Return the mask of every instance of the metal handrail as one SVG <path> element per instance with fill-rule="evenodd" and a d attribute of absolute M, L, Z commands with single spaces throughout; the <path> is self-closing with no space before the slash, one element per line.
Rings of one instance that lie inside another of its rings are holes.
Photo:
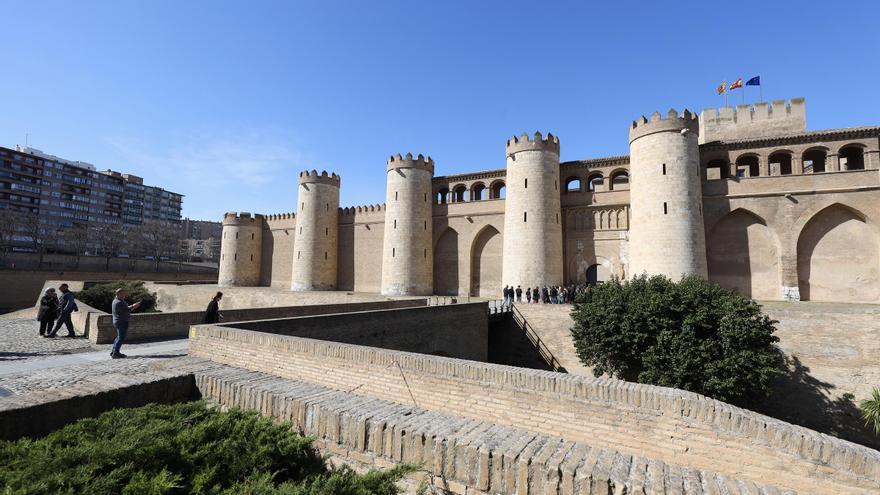
<path fill-rule="evenodd" d="M 525 318 L 523 314 L 517 309 L 515 305 L 509 305 L 510 309 L 516 322 L 522 327 L 532 344 L 536 346 L 540 355 L 554 371 L 561 372 L 566 371 L 555 357 L 550 350 L 544 343 Z"/>

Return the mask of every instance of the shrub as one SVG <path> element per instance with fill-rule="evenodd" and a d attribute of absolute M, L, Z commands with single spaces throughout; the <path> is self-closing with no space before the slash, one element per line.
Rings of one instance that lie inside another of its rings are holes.
<path fill-rule="evenodd" d="M 874 388 L 872 391 L 872 395 L 871 399 L 861 401 L 860 406 L 863 419 L 868 427 L 872 428 L 875 433 L 880 434 L 880 389 Z"/>
<path fill-rule="evenodd" d="M 237 410 L 225 412 L 207 408 L 203 401 L 170 406 L 152 405 L 140 408 L 112 410 L 93 419 L 81 420 L 38 440 L 0 441 L 0 486 L 6 487 L 7 493 L 50 494 L 58 493 L 123 494 L 364 494 L 397 494 L 395 482 L 412 467 L 402 466 L 394 470 L 357 475 L 347 468 L 328 468 L 308 438 L 297 435 L 289 423 L 277 423 L 256 413 Z"/>
<path fill-rule="evenodd" d="M 112 302 L 115 297 L 115 293 L 118 288 L 124 288 L 129 293 L 126 301 L 129 305 L 139 301 L 142 303 L 137 312 L 156 312 L 155 308 L 156 300 L 155 295 L 147 291 L 142 281 L 114 281 L 95 284 L 77 293 L 76 298 L 96 309 L 109 313 L 112 311 Z"/>
<path fill-rule="evenodd" d="M 688 390 L 734 404 L 747 405 L 769 395 L 771 379 L 785 371 L 782 356 L 775 344 L 779 339 L 773 335 L 775 321 L 762 314 L 759 305 L 750 299 L 694 276 L 687 276 L 677 283 L 665 277 L 643 275 L 628 281 L 612 280 L 590 290 L 577 298 L 572 314 L 575 324 L 571 331 L 578 356 L 598 377 L 604 373 L 627 380 Z"/>

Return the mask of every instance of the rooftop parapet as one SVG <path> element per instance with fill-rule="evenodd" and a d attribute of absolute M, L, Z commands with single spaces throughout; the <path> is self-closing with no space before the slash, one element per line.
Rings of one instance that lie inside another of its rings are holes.
<path fill-rule="evenodd" d="M 430 156 L 426 157 L 419 153 L 414 159 L 412 153 L 408 153 L 404 156 L 398 154 L 390 156 L 387 162 L 387 171 L 404 168 L 412 168 L 425 170 L 429 172 L 433 175 L 434 171 L 434 161 Z"/>
<path fill-rule="evenodd" d="M 553 135 L 552 133 L 548 133 L 546 138 L 542 138 L 541 132 L 535 132 L 534 137 L 530 138 L 526 133 L 522 133 L 519 137 L 515 136 L 506 142 L 506 156 L 510 156 L 522 151 L 549 151 L 558 155 L 560 152 L 560 145 L 558 137 Z"/>
<path fill-rule="evenodd" d="M 339 216 L 352 216 L 360 214 L 371 213 L 380 213 L 385 211 L 387 205 L 383 204 L 362 205 L 349 207 L 339 208 Z"/>
<path fill-rule="evenodd" d="M 699 133 L 699 122 L 696 115 L 685 109 L 680 115 L 676 109 L 670 109 L 664 119 L 659 112 L 654 112 L 651 116 L 650 120 L 643 116 L 632 122 L 629 133 L 629 139 L 630 143 L 641 137 L 652 134 L 662 132 L 681 132 L 686 130 L 689 132 Z"/>
<path fill-rule="evenodd" d="M 299 173 L 299 184 L 314 183 L 318 183 L 332 185 L 340 188 L 341 177 L 334 173 L 328 174 L 328 171 L 321 171 L 320 174 L 315 170 L 303 171 Z"/>
<path fill-rule="evenodd" d="M 764 102 L 740 105 L 734 107 L 708 108 L 703 110 L 700 117 L 701 127 L 701 142 L 724 141 L 753 138 L 770 137 L 795 134 L 806 132 L 806 119 L 805 98 L 793 98 L 789 100 L 774 100 L 770 103 Z"/>
<path fill-rule="evenodd" d="M 273 221 L 288 220 L 295 219 L 296 215 L 295 212 L 287 212 L 285 213 L 270 214 L 265 217 L 267 221 Z"/>
<path fill-rule="evenodd" d="M 248 212 L 228 212 L 224 214 L 223 225 L 242 225 L 240 226 L 248 225 L 261 224 L 265 218 L 262 214 L 252 214 Z"/>

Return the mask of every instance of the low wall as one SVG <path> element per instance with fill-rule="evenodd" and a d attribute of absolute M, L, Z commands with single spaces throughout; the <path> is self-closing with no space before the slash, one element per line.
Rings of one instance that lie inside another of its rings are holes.
<path fill-rule="evenodd" d="M 423 307 L 427 303 L 423 298 L 393 301 L 379 301 L 360 303 L 258 308 L 230 310 L 221 310 L 225 322 L 232 322 L 273 318 L 285 318 L 348 312 L 398 308 Z M 127 339 L 129 341 L 163 338 L 186 338 L 190 325 L 198 325 L 202 323 L 205 311 L 190 311 L 186 312 L 132 314 Z M 88 336 L 90 341 L 96 344 L 112 343 L 116 336 L 116 331 L 112 324 L 112 315 L 101 313 L 91 316 L 95 319 L 88 328 Z"/>
<path fill-rule="evenodd" d="M 688 392 L 609 379 L 584 377 L 294 337 L 214 325 L 191 327 L 189 355 L 237 367 L 302 381 L 401 403 L 417 400 L 420 408 L 514 427 L 629 454 L 655 458 L 678 465 L 718 472 L 759 483 L 769 480 L 781 488 L 820 494 L 862 493 L 880 490 L 880 452 Z"/>
<path fill-rule="evenodd" d="M 219 326 L 259 332 L 362 345 L 481 361 L 488 360 L 488 315 L 486 303 L 466 303 L 453 305 L 413 308 L 351 311 L 357 304 L 342 305 L 347 312 L 314 316 L 252 321 L 224 324 Z"/>

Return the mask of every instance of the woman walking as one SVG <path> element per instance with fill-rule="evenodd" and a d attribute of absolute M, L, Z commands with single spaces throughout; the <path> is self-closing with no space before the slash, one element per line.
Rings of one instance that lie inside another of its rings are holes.
<path fill-rule="evenodd" d="M 46 336 L 51 332 L 52 326 L 58 314 L 59 302 L 54 289 L 49 287 L 40 301 L 37 319 L 40 323 L 39 332 L 39 336 Z"/>
<path fill-rule="evenodd" d="M 205 314 L 203 318 L 203 324 L 211 324 L 218 323 L 222 316 L 222 315 L 219 311 L 219 303 L 223 296 L 223 292 L 217 292 L 209 303 Z"/>

